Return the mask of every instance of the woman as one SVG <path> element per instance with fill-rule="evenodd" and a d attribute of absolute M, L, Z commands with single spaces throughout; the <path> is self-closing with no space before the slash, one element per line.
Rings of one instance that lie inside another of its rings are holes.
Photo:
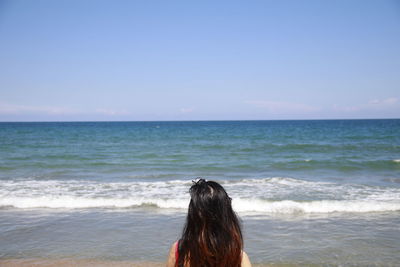
<path fill-rule="evenodd" d="M 231 206 L 231 199 L 221 185 L 213 181 L 207 181 L 201 178 L 191 186 L 190 191 L 191 198 L 186 222 L 181 239 L 173 244 L 171 247 L 166 267 L 252 267 L 247 254 L 242 250 L 243 242 L 240 224 L 238 219 Z"/>

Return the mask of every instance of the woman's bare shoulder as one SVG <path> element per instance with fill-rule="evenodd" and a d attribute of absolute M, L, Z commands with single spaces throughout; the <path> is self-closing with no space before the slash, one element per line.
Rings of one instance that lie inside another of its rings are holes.
<path fill-rule="evenodd" d="M 242 251 L 242 258 L 241 267 L 251 267 L 251 263 L 247 254 L 245 251 Z"/>
<path fill-rule="evenodd" d="M 175 266 L 176 258 L 175 260 L 175 255 L 177 243 L 177 241 L 175 242 L 171 245 L 167 261 L 166 266 L 167 267 L 173 267 Z"/>

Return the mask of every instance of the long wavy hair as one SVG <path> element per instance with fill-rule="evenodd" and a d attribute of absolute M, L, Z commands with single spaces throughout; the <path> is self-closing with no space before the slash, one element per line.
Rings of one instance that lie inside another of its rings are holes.
<path fill-rule="evenodd" d="M 188 214 L 181 238 L 179 242 L 178 251 L 179 256 L 175 266 L 180 267 L 188 266 L 193 267 L 220 267 L 224 266 L 237 267 L 241 267 L 243 241 L 240 222 L 231 205 L 231 199 L 221 185 L 216 182 L 200 179 L 194 182 L 190 189 L 190 194 L 191 198 L 188 210 Z"/>

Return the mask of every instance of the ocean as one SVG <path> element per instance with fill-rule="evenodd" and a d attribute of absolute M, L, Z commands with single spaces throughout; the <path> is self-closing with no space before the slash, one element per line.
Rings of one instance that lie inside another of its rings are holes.
<path fill-rule="evenodd" d="M 0 260 L 40 258 L 55 259 L 94 259 L 98 260 L 163 262 L 166 258 L 169 247 L 181 234 L 189 201 L 188 191 L 194 179 L 201 177 L 221 183 L 232 198 L 233 207 L 241 218 L 245 242 L 245 249 L 253 263 L 295 266 L 371 266 L 396 266 L 400 260 L 400 119 L 386 120 L 224 121 L 136 122 L 0 122 Z"/>

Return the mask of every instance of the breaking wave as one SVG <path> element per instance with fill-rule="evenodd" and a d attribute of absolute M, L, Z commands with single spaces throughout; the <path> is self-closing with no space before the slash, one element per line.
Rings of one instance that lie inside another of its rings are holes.
<path fill-rule="evenodd" d="M 233 207 L 239 213 L 274 214 L 321 213 L 332 213 L 336 212 L 349 213 L 382 212 L 400 211 L 400 188 L 395 188 L 350 184 L 341 184 L 309 181 L 290 178 L 275 177 L 262 179 L 248 179 L 224 181 L 220 181 L 233 199 Z M 122 209 L 140 207 L 154 207 L 160 209 L 172 209 L 178 212 L 186 212 L 189 201 L 188 190 L 192 182 L 183 180 L 152 182 L 115 182 L 111 183 L 103 182 L 74 180 L 70 181 L 50 180 L 46 181 L 30 180 L 17 180 L 9 181 L 1 180 L 0 185 L 0 207 L 19 208 L 24 209 L 29 208 L 72 209 L 109 208 Z"/>

